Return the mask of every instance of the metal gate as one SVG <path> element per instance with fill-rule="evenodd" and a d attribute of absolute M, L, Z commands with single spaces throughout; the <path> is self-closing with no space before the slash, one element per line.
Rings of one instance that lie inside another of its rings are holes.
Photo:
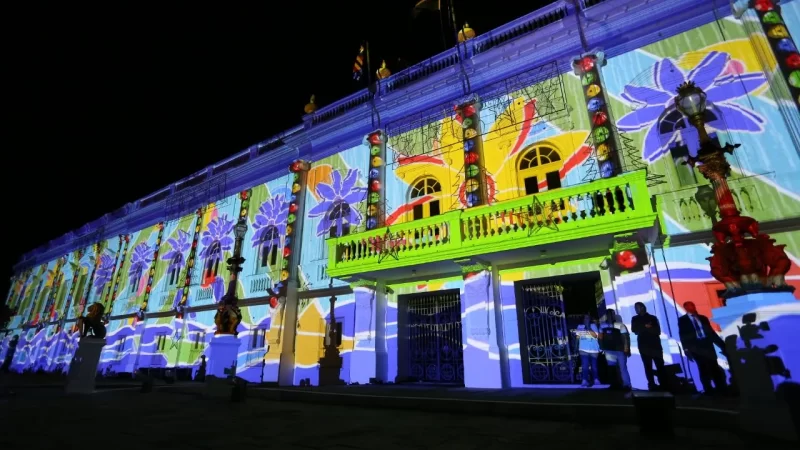
<path fill-rule="evenodd" d="M 558 283 L 548 283 L 544 284 L 526 284 L 519 287 L 521 310 L 520 324 L 522 329 L 521 333 L 526 339 L 522 361 L 527 361 L 527 375 L 523 380 L 528 384 L 568 384 L 573 382 L 575 359 L 570 347 L 570 333 L 566 318 L 563 296 L 563 287 Z"/>
<path fill-rule="evenodd" d="M 409 349 L 409 375 L 419 381 L 462 384 L 464 379 L 460 292 L 457 290 L 451 291 L 424 293 L 408 296 L 407 308 L 408 318 L 407 322 Z"/>

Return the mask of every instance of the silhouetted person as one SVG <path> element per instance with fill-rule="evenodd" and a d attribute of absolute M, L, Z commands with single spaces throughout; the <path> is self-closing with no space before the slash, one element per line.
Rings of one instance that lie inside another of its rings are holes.
<path fill-rule="evenodd" d="M 631 327 L 631 331 L 637 335 L 637 341 L 638 347 L 644 367 L 646 376 L 648 381 L 648 390 L 654 390 L 658 387 L 655 382 L 655 374 L 653 370 L 653 363 L 655 365 L 659 383 L 662 387 L 667 387 L 668 382 L 665 375 L 663 355 L 663 350 L 661 342 L 661 331 L 658 319 L 654 316 L 648 313 L 644 304 L 638 301 L 635 305 L 636 315 L 632 318 Z"/>
<path fill-rule="evenodd" d="M 205 355 L 201 355 L 201 363 L 195 376 L 195 381 L 205 382 L 203 381 L 205 381 L 207 364 Z"/>
<path fill-rule="evenodd" d="M 627 368 L 627 359 L 630 355 L 630 336 L 627 328 L 621 321 L 617 320 L 615 309 L 607 309 L 605 320 L 600 325 L 600 330 L 599 339 L 600 347 L 605 353 L 607 362 L 609 367 L 616 366 L 618 369 L 622 384 L 620 387 L 618 382 L 612 381 L 612 388 L 621 388 L 623 390 L 630 390 L 631 386 L 630 377 Z"/>
<path fill-rule="evenodd" d="M 688 314 L 680 317 L 678 321 L 681 343 L 690 361 L 695 361 L 698 367 L 701 382 L 704 392 L 708 394 L 715 392 L 725 393 L 727 388 L 725 373 L 717 361 L 717 354 L 714 347 L 716 345 L 726 354 L 724 342 L 712 327 L 708 318 L 697 313 L 696 305 L 692 302 L 685 302 L 684 307 Z"/>
<path fill-rule="evenodd" d="M 9 342 L 8 347 L 0 372 L 8 373 L 13 362 L 13 360 L 18 343 L 19 339 L 19 335 L 15 335 Z"/>

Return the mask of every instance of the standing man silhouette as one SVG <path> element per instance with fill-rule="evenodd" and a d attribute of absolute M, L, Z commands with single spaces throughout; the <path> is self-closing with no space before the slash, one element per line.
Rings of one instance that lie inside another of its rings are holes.
<path fill-rule="evenodd" d="M 690 301 L 683 304 L 687 313 L 679 318 L 678 323 L 681 343 L 689 360 L 696 362 L 700 375 L 701 383 L 706 394 L 723 393 L 727 391 L 726 377 L 723 369 L 719 366 L 714 345 L 718 346 L 726 355 L 724 342 L 712 327 L 708 318 L 698 313 L 695 304 Z"/>
<path fill-rule="evenodd" d="M 636 302 L 635 307 L 636 315 L 632 318 L 631 327 L 631 331 L 637 335 L 637 343 L 640 355 L 644 366 L 645 372 L 648 382 L 648 389 L 652 391 L 658 389 L 659 387 L 666 388 L 668 383 L 665 374 L 664 367 L 663 350 L 661 342 L 661 331 L 659 321 L 655 316 L 648 313 L 645 306 L 642 302 Z M 659 385 L 655 384 L 655 374 L 653 370 L 653 364 L 655 364 Z"/>

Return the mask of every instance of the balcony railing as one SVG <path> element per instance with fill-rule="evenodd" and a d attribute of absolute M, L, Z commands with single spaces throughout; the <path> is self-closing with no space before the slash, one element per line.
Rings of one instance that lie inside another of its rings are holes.
<path fill-rule="evenodd" d="M 429 262 L 457 259 L 479 254 L 492 253 L 636 229 L 653 225 L 656 215 L 651 204 L 644 171 L 637 171 L 609 179 L 597 180 L 591 183 L 554 190 L 466 210 L 455 210 L 441 215 L 341 237 L 328 239 L 329 253 L 328 274 L 333 277 L 341 277 L 370 271 L 409 266 Z"/>

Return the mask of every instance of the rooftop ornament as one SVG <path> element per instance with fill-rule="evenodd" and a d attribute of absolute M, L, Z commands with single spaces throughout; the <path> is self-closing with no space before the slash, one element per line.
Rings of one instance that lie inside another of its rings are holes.
<path fill-rule="evenodd" d="M 699 132 L 700 148 L 696 156 L 690 156 L 687 163 L 697 168 L 704 177 L 710 181 L 721 219 L 712 225 L 714 240 L 711 249 L 711 275 L 726 286 L 725 299 L 756 292 L 779 291 L 794 291 L 793 287 L 786 285 L 785 276 L 792 264 L 784 251 L 785 245 L 775 245 L 775 240 L 759 232 L 759 223 L 754 219 L 740 214 L 727 183 L 731 168 L 725 155 L 733 152 L 741 144 L 719 146 L 709 136 L 705 128 L 705 114 L 708 102 L 706 93 L 689 80 L 678 87 L 675 102 L 677 108 Z"/>
<path fill-rule="evenodd" d="M 463 27 L 459 31 L 457 36 L 459 44 L 469 40 L 475 38 L 476 34 L 475 30 L 470 27 L 468 23 L 465 22 Z"/>
<path fill-rule="evenodd" d="M 309 103 L 305 104 L 304 111 L 306 114 L 310 114 L 316 111 L 317 107 L 315 103 L 315 97 L 313 94 L 310 98 Z"/>

